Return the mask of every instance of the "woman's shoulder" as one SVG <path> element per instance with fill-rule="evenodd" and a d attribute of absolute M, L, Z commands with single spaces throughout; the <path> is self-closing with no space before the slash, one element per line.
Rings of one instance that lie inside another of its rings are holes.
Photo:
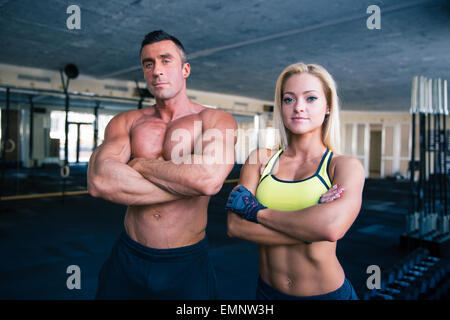
<path fill-rule="evenodd" d="M 333 177 L 334 175 L 335 170 L 351 170 L 356 173 L 357 172 L 362 172 L 362 174 L 364 174 L 364 170 L 363 166 L 361 162 L 358 158 L 352 156 L 340 154 L 333 153 L 333 156 L 330 162 L 329 174 L 330 173 L 331 173 Z"/>
<path fill-rule="evenodd" d="M 260 148 L 256 149 L 250 153 L 246 161 L 252 164 L 263 164 L 267 163 L 272 156 L 277 152 L 279 151 L 279 149 Z"/>
<path fill-rule="evenodd" d="M 273 156 L 275 153 L 279 151 L 279 149 L 259 148 L 254 150 L 249 154 L 248 158 L 253 157 L 258 157 L 259 159 L 263 159 L 269 157 L 269 158 Z"/>
<path fill-rule="evenodd" d="M 351 156 L 347 155 L 339 154 L 333 152 L 333 154 L 330 165 L 334 165 L 345 166 L 354 166 L 354 165 L 362 167 L 362 163 L 361 162 L 358 158 Z"/>

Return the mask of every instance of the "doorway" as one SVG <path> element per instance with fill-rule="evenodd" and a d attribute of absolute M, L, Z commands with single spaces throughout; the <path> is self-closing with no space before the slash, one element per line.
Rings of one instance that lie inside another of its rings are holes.
<path fill-rule="evenodd" d="M 381 178 L 381 163 L 382 131 L 380 130 L 370 130 L 370 135 L 369 168 L 369 178 Z"/>
<path fill-rule="evenodd" d="M 94 129 L 92 123 L 82 122 L 69 122 L 68 135 L 68 159 L 69 163 L 73 163 L 88 162 L 90 156 L 92 152 L 94 140 Z"/>

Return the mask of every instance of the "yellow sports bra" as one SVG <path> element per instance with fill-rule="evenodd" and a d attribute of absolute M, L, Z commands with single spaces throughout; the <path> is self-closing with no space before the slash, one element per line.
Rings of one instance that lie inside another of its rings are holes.
<path fill-rule="evenodd" d="M 273 168 L 284 150 L 281 149 L 271 157 L 266 166 L 260 179 L 258 187 L 256 191 L 256 197 L 259 202 L 265 206 L 277 210 L 293 211 L 298 210 L 318 204 L 321 195 L 331 188 L 331 181 L 328 175 L 328 170 L 333 153 L 327 149 L 321 161 L 318 169 L 315 174 L 308 178 L 297 181 L 287 181 L 276 178 L 272 173 Z"/>

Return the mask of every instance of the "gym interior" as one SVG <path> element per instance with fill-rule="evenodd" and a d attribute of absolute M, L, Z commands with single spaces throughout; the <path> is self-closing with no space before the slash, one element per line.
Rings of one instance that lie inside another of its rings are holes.
<path fill-rule="evenodd" d="M 366 177 L 361 210 L 355 222 L 337 245 L 337 257 L 361 300 L 448 300 L 450 296 L 450 248 L 448 188 L 450 168 L 450 120 L 448 114 L 448 81 L 450 77 L 450 2 L 445 0 L 411 1 L 404 0 L 366 1 L 284 0 L 216 1 L 180 0 L 166 1 L 9 1 L 0 1 L 0 100 L 1 114 L 0 246 L 3 258 L 0 267 L 0 299 L 12 300 L 35 299 L 94 299 L 99 272 L 123 226 L 126 207 L 90 196 L 87 190 L 88 161 L 94 149 L 103 143 L 105 127 L 115 115 L 128 110 L 145 108 L 154 104 L 154 98 L 146 88 L 139 59 L 140 44 L 145 34 L 153 30 L 162 29 L 176 36 L 184 45 L 192 68 L 187 83 L 188 98 L 201 105 L 230 112 L 238 123 L 239 133 L 235 149 L 235 165 L 219 193 L 211 197 L 208 208 L 207 236 L 218 282 L 218 299 L 254 300 L 258 270 L 258 246 L 254 243 L 227 236 L 227 213 L 224 207 L 229 193 L 238 182 L 242 166 L 250 152 L 260 147 L 275 148 L 276 134 L 273 124 L 273 105 L 276 80 L 281 71 L 291 63 L 301 62 L 323 64 L 336 80 L 340 102 L 341 153 L 358 158 L 364 167 Z M 72 265 L 81 271 L 80 287 L 74 288 L 68 285 Z"/>

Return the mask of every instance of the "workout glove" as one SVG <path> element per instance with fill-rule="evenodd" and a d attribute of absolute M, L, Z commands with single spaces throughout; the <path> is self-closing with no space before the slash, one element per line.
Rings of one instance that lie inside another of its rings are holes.
<path fill-rule="evenodd" d="M 258 223 L 257 218 L 257 211 L 267 208 L 260 203 L 248 189 L 241 185 L 239 185 L 236 189 L 231 192 L 226 205 L 226 209 L 232 211 L 240 216 L 245 219 L 253 222 Z"/>

